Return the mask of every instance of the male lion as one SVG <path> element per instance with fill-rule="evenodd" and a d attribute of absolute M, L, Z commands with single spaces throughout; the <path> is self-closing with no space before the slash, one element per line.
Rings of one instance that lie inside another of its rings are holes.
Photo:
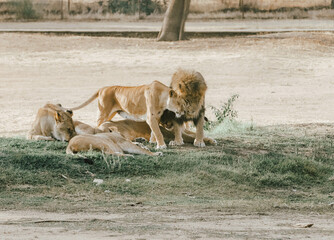
<path fill-rule="evenodd" d="M 66 111 L 59 105 L 55 105 L 49 103 L 39 109 L 36 117 L 32 125 L 32 127 L 27 136 L 28 139 L 43 140 L 52 140 L 69 141 L 76 134 L 74 128 L 72 117 L 72 111 Z"/>
<path fill-rule="evenodd" d="M 146 120 L 154 135 L 157 143 L 157 148 L 167 148 L 158 124 L 158 123 L 161 116 L 166 109 L 176 113 L 177 118 L 184 114 L 183 106 L 185 105 L 182 98 L 174 91 L 165 85 L 158 81 L 155 81 L 150 84 L 133 87 L 117 86 L 104 87 L 100 89 L 89 99 L 78 107 L 70 108 L 73 110 L 77 110 L 83 108 L 97 98 L 98 98 L 98 102 L 99 114 L 97 124 L 99 126 L 104 122 L 110 120 L 118 113 L 123 117 L 138 120 L 142 120 L 146 118 Z"/>
<path fill-rule="evenodd" d="M 107 154 L 113 154 L 119 156 L 131 156 L 133 155 L 124 154 L 124 152 L 136 154 L 143 154 L 151 156 L 159 156 L 163 154 L 160 152 L 156 152 L 154 153 L 137 145 L 126 139 L 122 136 L 116 131 L 105 133 L 90 134 L 78 135 L 71 139 L 66 150 L 66 154 L 71 154 L 83 151 L 95 150 L 102 151 Z"/>
<path fill-rule="evenodd" d="M 183 145 L 182 132 L 182 128 L 185 123 L 191 121 L 195 124 L 196 128 L 196 137 L 194 141 L 194 145 L 200 147 L 204 147 L 205 145 L 204 140 L 203 142 L 204 133 L 203 129 L 205 109 L 205 93 L 207 89 L 207 86 L 203 77 L 199 72 L 185 70 L 180 69 L 173 74 L 171 83 L 170 88 L 174 90 L 180 98 L 184 99 L 184 104 L 183 108 L 186 112 L 182 116 L 178 116 L 168 110 L 164 112 L 163 116 L 161 121 L 173 121 L 173 125 L 175 136 L 175 141 L 171 141 L 169 145 Z"/>

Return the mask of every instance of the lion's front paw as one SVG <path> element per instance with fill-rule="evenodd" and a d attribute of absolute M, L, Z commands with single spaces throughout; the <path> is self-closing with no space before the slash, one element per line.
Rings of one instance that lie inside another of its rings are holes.
<path fill-rule="evenodd" d="M 201 141 L 200 141 L 196 139 L 194 141 L 194 146 L 199 147 L 205 147 L 205 144 L 203 140 Z"/>
<path fill-rule="evenodd" d="M 134 155 L 130 154 L 127 154 L 116 152 L 113 154 L 119 157 L 128 157 L 135 158 Z"/>
<path fill-rule="evenodd" d="M 156 149 L 167 149 L 167 148 L 166 144 L 162 144 L 164 145 L 157 145 Z"/>
<path fill-rule="evenodd" d="M 179 141 L 173 140 L 175 141 L 170 141 L 169 144 L 171 146 L 176 146 L 183 145 L 184 144 L 183 140 Z"/>
<path fill-rule="evenodd" d="M 208 143 L 211 145 L 217 146 L 215 145 L 217 145 L 217 141 L 215 139 L 211 138 L 206 138 L 208 139 Z"/>
<path fill-rule="evenodd" d="M 141 148 L 146 149 L 144 150 L 148 150 L 150 149 L 143 144 L 139 142 L 131 142 Z"/>
<path fill-rule="evenodd" d="M 163 153 L 161 152 L 154 152 L 153 155 L 156 156 L 163 156 Z"/>

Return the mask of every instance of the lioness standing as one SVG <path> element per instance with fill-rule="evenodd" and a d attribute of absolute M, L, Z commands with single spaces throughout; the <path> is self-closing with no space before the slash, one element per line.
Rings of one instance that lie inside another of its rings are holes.
<path fill-rule="evenodd" d="M 135 120 L 146 120 L 152 131 L 152 135 L 151 140 L 156 140 L 157 144 L 157 148 L 167 148 L 162 134 L 159 128 L 159 121 L 162 114 L 167 109 L 175 113 L 178 118 L 185 113 L 183 108 L 185 104 L 184 101 L 175 91 L 158 81 L 155 81 L 150 84 L 133 87 L 115 86 L 104 87 L 100 89 L 89 99 L 78 107 L 71 108 L 71 110 L 77 110 L 86 106 L 98 97 L 98 107 L 99 111 L 97 123 L 98 126 L 107 121 L 110 120 L 118 113 L 123 117 Z"/>

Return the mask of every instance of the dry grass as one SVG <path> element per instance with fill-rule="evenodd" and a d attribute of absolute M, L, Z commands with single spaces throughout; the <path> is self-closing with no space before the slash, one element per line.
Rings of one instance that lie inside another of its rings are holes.
<path fill-rule="evenodd" d="M 334 10 L 332 9 L 305 10 L 304 9 L 294 8 L 295 9 L 276 11 L 249 11 L 245 12 L 243 17 L 242 11 L 234 10 L 230 10 L 217 12 L 199 13 L 190 13 L 188 19 L 189 20 L 213 20 L 236 19 L 243 19 L 241 18 L 250 19 L 334 19 Z"/>
<path fill-rule="evenodd" d="M 189 20 L 208 20 L 231 19 L 238 19 L 242 18 L 251 19 L 288 19 L 319 18 L 334 19 L 334 10 L 329 9 L 330 5 L 315 5 L 307 8 L 299 7 L 287 7 L 282 5 L 282 7 L 268 10 L 262 7 L 258 4 L 246 5 L 244 9 L 247 11 L 243 14 L 235 3 L 217 3 L 213 1 L 204 4 L 198 1 L 193 1 L 191 7 L 191 12 L 189 16 Z M 142 11 L 140 15 L 136 9 L 131 7 L 126 15 L 120 11 L 115 11 L 108 6 L 108 1 L 84 2 L 72 2 L 69 10 L 65 0 L 64 2 L 63 9 L 63 18 L 70 20 L 74 20 L 78 21 L 85 20 L 102 20 L 125 21 L 137 21 L 137 19 L 155 21 L 161 21 L 167 6 L 162 3 L 157 3 L 149 7 L 153 13 L 147 15 Z M 0 21 L 21 20 L 34 20 L 38 19 L 49 20 L 57 20 L 61 19 L 61 8 L 58 1 L 52 1 L 47 3 L 33 0 L 13 0 L 0 3 Z M 28 4 L 34 7 L 29 10 L 30 15 L 22 16 L 22 11 L 26 10 Z"/>

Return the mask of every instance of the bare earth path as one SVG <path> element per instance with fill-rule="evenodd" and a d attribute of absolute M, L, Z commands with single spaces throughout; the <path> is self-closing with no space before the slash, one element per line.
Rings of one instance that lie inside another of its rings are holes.
<path fill-rule="evenodd" d="M 265 31 L 334 31 L 334 23 L 332 20 L 320 19 L 297 19 L 293 20 L 289 19 L 283 20 L 266 20 L 235 20 L 213 21 L 186 21 L 186 31 L 205 32 L 211 31 L 215 32 L 234 31 L 244 31 L 248 32 Z M 161 27 L 161 21 L 151 22 L 143 21 L 137 22 L 115 21 L 94 21 L 86 22 L 82 21 L 78 22 L 55 21 L 49 22 L 0 22 L 0 32 L 3 31 L 80 31 L 78 32 L 87 31 L 103 32 L 114 31 L 159 31 Z"/>
<path fill-rule="evenodd" d="M 57 239 L 61 240 L 104 239 L 323 239 L 332 239 L 334 232 L 334 222 L 327 216 L 322 216 L 315 213 L 303 214 L 288 214 L 276 213 L 268 215 L 263 213 L 250 215 L 235 214 L 206 210 L 202 211 L 194 210 L 190 211 L 171 208 L 150 209 L 146 208 L 125 209 L 119 213 L 99 213 L 95 214 L 77 213 L 68 214 L 27 211 L 12 211 L 0 212 L 0 233 L 1 239 Z M 305 226 L 313 224 L 309 229 Z"/>
<path fill-rule="evenodd" d="M 28 130 L 38 108 L 48 101 L 70 107 L 78 105 L 90 97 L 98 88 L 109 85 L 137 85 L 149 83 L 156 79 L 168 85 L 173 72 L 179 67 L 192 68 L 201 72 L 208 82 L 207 105 L 219 106 L 233 94 L 240 94 L 236 107 L 239 114 L 239 120 L 262 125 L 292 123 L 333 122 L 334 88 L 334 34 L 329 32 L 323 33 L 284 33 L 247 37 L 196 39 L 176 43 L 170 42 L 157 42 L 152 39 L 134 39 L 99 37 L 34 35 L 9 33 L 0 35 L 0 105 L 2 116 L 0 123 L 0 136 L 24 135 Z M 96 111 L 96 101 L 85 108 L 76 112 L 74 117 L 95 125 Z"/>

